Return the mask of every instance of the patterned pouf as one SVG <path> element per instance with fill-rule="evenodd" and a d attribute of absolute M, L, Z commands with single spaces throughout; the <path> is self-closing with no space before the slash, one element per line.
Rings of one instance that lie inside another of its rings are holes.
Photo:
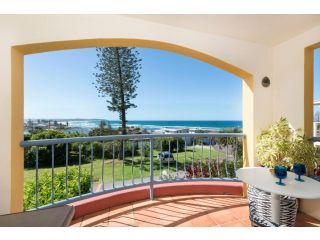
<path fill-rule="evenodd" d="M 271 194 L 262 190 L 249 186 L 248 189 L 248 197 L 249 203 L 250 219 L 253 226 L 263 226 L 267 227 L 276 226 L 286 226 L 291 227 L 295 225 L 295 223 L 298 207 L 298 201 L 296 198 L 285 196 L 280 195 L 280 225 L 275 223 L 271 222 Z"/>

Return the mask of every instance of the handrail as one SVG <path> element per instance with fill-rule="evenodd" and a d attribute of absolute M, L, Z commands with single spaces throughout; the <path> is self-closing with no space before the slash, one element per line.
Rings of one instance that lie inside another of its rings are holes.
<path fill-rule="evenodd" d="M 149 185 L 150 191 L 150 199 L 152 200 L 154 196 L 154 185 L 163 183 L 185 181 L 201 181 L 205 180 L 216 181 L 238 181 L 234 174 L 238 167 L 238 157 L 237 150 L 240 142 L 245 138 L 245 134 L 241 133 L 178 133 L 174 134 L 145 134 L 117 135 L 86 137 L 63 138 L 21 141 L 20 146 L 24 148 L 35 146 L 34 152 L 35 170 L 35 208 L 37 209 L 58 204 L 64 204 L 92 196 L 95 196 L 107 192 L 116 191 L 137 186 Z M 39 172 L 39 164 L 43 159 L 43 155 L 39 155 L 40 151 L 45 151 L 51 155 L 46 158 L 51 160 L 51 198 L 52 202 L 48 205 L 41 205 L 39 202 L 40 189 L 39 182 L 40 177 Z M 61 150 L 65 151 L 65 183 L 66 195 L 64 200 L 55 201 L 55 166 L 55 147 L 59 147 L 61 156 Z M 78 171 L 77 178 L 78 196 L 69 196 L 68 168 L 69 166 L 69 152 L 73 143 L 79 143 L 76 152 L 78 156 Z M 94 155 L 94 142 L 100 142 L 102 145 L 101 160 L 101 173 L 102 189 L 95 190 L 93 183 L 93 161 L 100 158 L 100 152 L 97 159 Z M 85 156 L 89 159 L 87 168 L 90 172 L 90 192 L 81 192 L 81 168 L 85 167 L 83 161 Z M 109 171 L 111 166 L 111 173 L 112 181 L 107 181 L 110 187 L 105 188 L 105 168 L 108 168 L 105 164 L 105 153 L 109 150 Z M 122 145 L 122 164 L 115 166 L 115 141 L 122 141 L 117 148 L 120 154 L 120 148 Z M 168 151 L 175 155 L 175 157 L 158 155 L 158 159 L 154 154 L 155 150 L 155 143 L 157 143 L 157 151 L 163 152 Z M 124 172 L 125 162 L 130 163 L 131 169 L 131 181 L 124 180 L 129 178 Z M 129 156 L 125 156 L 125 145 L 126 141 L 131 142 L 137 141 L 131 147 L 131 152 Z M 180 138 L 184 143 L 184 151 L 170 149 L 171 145 L 170 142 L 176 144 L 177 149 L 179 145 Z M 138 166 L 137 170 L 140 170 L 140 178 L 134 178 L 134 165 Z M 116 168 L 121 170 L 121 179 L 115 177 L 114 173 Z M 87 142 L 91 145 L 86 149 L 87 153 L 83 155 L 82 148 Z M 105 149 L 103 144 L 108 141 L 112 144 L 108 150 Z M 141 172 L 145 168 L 144 164 L 148 165 L 148 172 L 147 176 Z M 196 149 L 195 142 L 200 144 L 199 153 L 195 156 Z M 164 139 L 168 139 L 168 144 L 164 150 L 163 143 Z M 227 138 L 224 142 L 216 141 L 220 138 Z M 206 156 L 204 154 L 204 145 L 207 145 Z M 145 147 L 149 148 L 148 153 L 145 154 Z M 192 151 L 187 160 L 187 152 Z M 203 166 L 209 168 L 204 172 Z M 41 146 L 49 146 L 41 150 Z M 141 151 L 135 154 L 137 148 Z M 216 151 L 214 157 L 211 151 Z M 147 146 L 143 143 L 150 143 Z"/>
<path fill-rule="evenodd" d="M 174 134 L 140 134 L 118 135 L 99 136 L 89 137 L 85 137 L 63 138 L 50 139 L 40 140 L 33 140 L 21 141 L 20 144 L 21 147 L 41 146 L 70 143 L 98 142 L 104 141 L 121 140 L 137 140 L 157 138 L 183 138 L 187 137 L 192 138 L 199 137 L 203 138 L 210 137 L 245 137 L 245 134 L 241 133 L 180 133 Z"/>
<path fill-rule="evenodd" d="M 309 140 L 313 142 L 320 142 L 320 137 L 311 137 Z"/>

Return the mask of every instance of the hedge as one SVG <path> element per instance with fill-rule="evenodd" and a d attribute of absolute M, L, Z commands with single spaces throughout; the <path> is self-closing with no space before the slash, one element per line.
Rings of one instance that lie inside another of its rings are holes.
<path fill-rule="evenodd" d="M 45 173 L 39 177 L 38 182 L 38 206 L 41 206 L 49 204 L 52 202 L 51 193 L 51 174 Z M 54 201 L 66 200 L 66 193 L 65 182 L 66 176 L 65 172 L 54 173 Z M 24 188 L 24 210 L 29 210 L 35 208 L 36 195 L 36 182 L 35 181 L 31 182 L 26 182 Z M 70 198 L 78 196 L 79 192 L 78 183 L 78 167 L 74 166 L 68 168 L 68 197 Z M 91 183 L 90 174 L 87 169 L 81 169 L 80 176 L 80 186 L 81 194 L 84 194 L 90 192 Z"/>

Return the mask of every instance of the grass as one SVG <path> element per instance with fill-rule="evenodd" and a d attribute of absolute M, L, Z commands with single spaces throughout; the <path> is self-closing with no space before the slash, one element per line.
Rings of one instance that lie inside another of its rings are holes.
<path fill-rule="evenodd" d="M 129 181 L 132 177 L 132 164 L 133 166 L 133 178 L 137 179 L 141 177 L 140 170 L 141 156 L 134 156 L 133 161 L 132 160 L 132 156 L 126 156 L 124 162 L 121 160 L 114 160 L 114 169 L 115 181 L 122 181 L 122 167 L 124 172 L 124 179 Z M 173 153 L 174 158 L 178 162 L 170 162 L 170 172 L 175 172 L 177 167 L 178 171 L 184 169 L 184 161 L 186 165 L 192 163 L 193 154 L 192 147 L 188 147 L 186 153 L 185 157 L 185 152 Z M 102 159 L 95 159 L 93 162 L 93 176 L 94 182 L 102 182 Z M 194 163 L 201 159 L 205 160 L 210 158 L 210 152 L 208 148 L 203 148 L 203 153 L 201 147 L 195 147 L 194 156 Z M 104 162 L 104 182 L 112 182 L 112 159 L 105 159 Z M 146 177 L 150 175 L 150 162 L 149 157 L 145 156 L 142 160 L 142 176 Z M 24 182 L 30 182 L 35 181 L 35 169 L 24 169 Z M 154 176 L 160 176 L 160 163 L 157 156 L 160 151 L 154 150 Z M 216 160 L 217 156 L 221 157 L 225 157 L 225 153 L 218 152 L 213 149 L 211 151 L 211 158 Z M 39 178 L 45 173 L 51 174 L 51 168 L 39 168 Z M 55 172 L 66 172 L 66 166 L 53 168 Z M 91 170 L 91 163 L 86 163 L 81 165 L 81 168 Z M 168 166 L 165 162 L 162 165 L 162 170 L 168 170 Z"/>

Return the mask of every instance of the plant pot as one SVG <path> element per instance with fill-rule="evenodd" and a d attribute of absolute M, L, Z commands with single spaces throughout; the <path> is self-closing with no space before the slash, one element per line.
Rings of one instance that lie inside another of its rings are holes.
<path fill-rule="evenodd" d="M 275 176 L 275 173 L 274 168 L 269 168 L 269 173 L 270 171 L 271 175 Z"/>

